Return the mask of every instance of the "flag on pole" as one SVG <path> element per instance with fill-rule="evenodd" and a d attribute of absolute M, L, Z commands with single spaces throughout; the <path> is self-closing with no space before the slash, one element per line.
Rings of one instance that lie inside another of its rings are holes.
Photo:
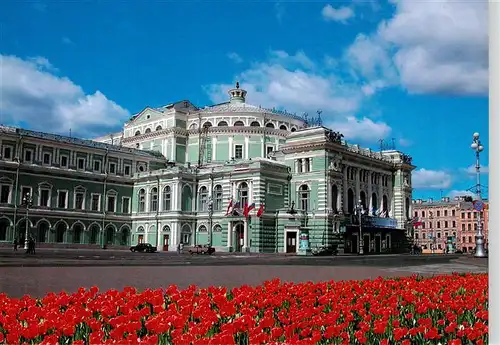
<path fill-rule="evenodd" d="M 241 205 L 240 201 L 237 201 L 234 205 L 232 209 L 231 214 L 234 215 L 236 211 L 236 215 L 241 215 Z"/>
<path fill-rule="evenodd" d="M 249 213 L 254 209 L 255 209 L 256 206 L 255 203 L 250 204 L 247 208 L 247 217 Z"/>
<path fill-rule="evenodd" d="M 418 217 L 414 217 L 411 222 L 414 228 L 422 225 L 422 223 L 419 219 Z"/>
<path fill-rule="evenodd" d="M 228 216 L 230 214 L 232 206 L 233 206 L 233 199 L 232 197 L 229 201 L 229 203 L 227 207 L 226 216 Z"/>
<path fill-rule="evenodd" d="M 265 205 L 263 204 L 261 204 L 257 212 L 257 217 L 261 217 L 264 212 Z"/>

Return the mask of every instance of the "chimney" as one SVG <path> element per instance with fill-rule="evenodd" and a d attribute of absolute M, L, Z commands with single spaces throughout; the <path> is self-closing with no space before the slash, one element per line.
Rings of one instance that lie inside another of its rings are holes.
<path fill-rule="evenodd" d="M 449 202 L 450 200 L 450 198 L 448 197 L 442 197 L 442 202 Z"/>

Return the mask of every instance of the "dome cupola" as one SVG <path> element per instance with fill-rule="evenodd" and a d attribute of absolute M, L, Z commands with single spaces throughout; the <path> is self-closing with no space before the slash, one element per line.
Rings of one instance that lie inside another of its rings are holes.
<path fill-rule="evenodd" d="M 236 82 L 235 88 L 229 90 L 228 92 L 230 96 L 230 103 L 245 103 L 245 99 L 247 92 L 246 90 L 240 89 L 239 82 Z"/>

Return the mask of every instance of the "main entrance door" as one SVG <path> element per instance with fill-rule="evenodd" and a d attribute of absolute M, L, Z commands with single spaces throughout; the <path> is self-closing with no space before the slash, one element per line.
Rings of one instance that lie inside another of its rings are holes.
<path fill-rule="evenodd" d="M 381 251 L 381 236 L 375 236 L 375 251 L 376 253 L 380 253 Z"/>
<path fill-rule="evenodd" d="M 296 231 L 287 231 L 286 234 L 286 253 L 296 253 L 297 251 L 297 245 L 296 241 L 297 233 Z"/>
<path fill-rule="evenodd" d="M 235 226 L 235 233 L 234 231 L 235 237 L 235 242 L 234 251 L 237 252 L 241 252 L 242 250 L 244 239 L 244 227 L 243 223 L 240 223 Z"/>
<path fill-rule="evenodd" d="M 365 234 L 364 233 L 363 240 L 363 250 L 365 254 L 368 254 L 370 251 L 370 236 Z"/>
<path fill-rule="evenodd" d="M 138 243 L 143 243 L 144 241 L 144 235 L 138 235 Z"/>
<path fill-rule="evenodd" d="M 358 246 L 359 242 L 357 234 L 353 234 L 351 237 L 351 243 L 352 253 L 358 253 Z"/>
<path fill-rule="evenodd" d="M 163 251 L 168 251 L 169 237 L 169 235 L 168 234 L 163 236 Z"/>

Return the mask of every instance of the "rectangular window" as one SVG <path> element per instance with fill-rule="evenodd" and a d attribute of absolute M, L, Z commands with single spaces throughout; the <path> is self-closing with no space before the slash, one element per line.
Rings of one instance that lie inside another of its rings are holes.
<path fill-rule="evenodd" d="M 80 170 L 84 170 L 85 168 L 85 159 L 83 158 L 78 158 L 77 168 Z"/>
<path fill-rule="evenodd" d="M 266 157 L 267 157 L 274 151 L 274 147 L 272 146 L 266 146 Z"/>
<path fill-rule="evenodd" d="M 128 214 L 129 212 L 130 214 L 130 198 L 126 197 L 125 196 L 122 200 L 122 213 Z"/>
<path fill-rule="evenodd" d="M 43 156 L 43 164 L 48 165 L 51 163 L 51 154 L 49 153 L 44 153 Z"/>
<path fill-rule="evenodd" d="M 452 221 L 452 227 L 455 228 L 456 226 L 456 221 Z"/>
<path fill-rule="evenodd" d="M 27 162 L 32 162 L 33 155 L 33 151 L 28 149 L 26 149 L 25 152 L 24 157 L 24 161 Z"/>
<path fill-rule="evenodd" d="M 116 197 L 114 196 L 108 196 L 107 199 L 107 210 L 105 211 L 113 213 L 115 212 L 115 205 Z"/>
<path fill-rule="evenodd" d="M 41 189 L 40 192 L 40 206 L 45 207 L 49 207 L 50 205 L 50 190 L 46 189 Z"/>
<path fill-rule="evenodd" d="M 114 174 L 116 173 L 116 164 L 114 163 L 110 163 L 109 166 L 109 173 Z"/>
<path fill-rule="evenodd" d="M 60 166 L 64 168 L 67 168 L 68 166 L 68 157 L 66 156 L 61 156 L 60 159 Z"/>
<path fill-rule="evenodd" d="M 444 227 L 447 228 L 448 228 L 448 221 L 445 221 L 445 223 Z"/>
<path fill-rule="evenodd" d="M 7 146 L 4 146 L 3 151 L 3 158 L 6 159 L 12 159 L 12 148 Z"/>
<path fill-rule="evenodd" d="M 75 195 L 75 209 L 82 210 L 84 209 L 84 193 L 82 192 L 76 192 Z"/>
<path fill-rule="evenodd" d="M 126 176 L 130 176 L 130 166 L 126 165 L 124 168 L 124 175 Z"/>
<path fill-rule="evenodd" d="M 440 211 L 438 209 L 437 213 L 437 217 L 440 217 Z"/>
<path fill-rule="evenodd" d="M 96 194 L 92 194 L 91 209 L 93 211 L 99 211 L 100 201 L 100 195 Z"/>
<path fill-rule="evenodd" d="M 101 162 L 97 160 L 95 160 L 94 163 L 94 171 L 99 172 L 100 172 L 100 168 L 101 166 L 100 164 Z"/>
<path fill-rule="evenodd" d="M 10 195 L 10 189 L 11 189 L 9 185 L 1 185 L 0 188 L 0 203 L 9 203 Z"/>
<path fill-rule="evenodd" d="M 452 210 L 452 216 L 455 217 L 455 210 Z"/>
<path fill-rule="evenodd" d="M 446 210 L 444 210 L 444 216 L 447 217 L 448 215 L 448 211 Z"/>
<path fill-rule="evenodd" d="M 67 208 L 67 192 L 65 191 L 58 191 L 58 208 Z"/>
<path fill-rule="evenodd" d="M 243 159 L 243 145 L 235 145 L 235 154 L 234 158 L 237 159 Z"/>
<path fill-rule="evenodd" d="M 29 195 L 31 196 L 32 192 L 31 194 L 31 188 L 29 187 L 22 187 L 21 194 L 21 200 L 25 198 L 28 194 Z"/>

